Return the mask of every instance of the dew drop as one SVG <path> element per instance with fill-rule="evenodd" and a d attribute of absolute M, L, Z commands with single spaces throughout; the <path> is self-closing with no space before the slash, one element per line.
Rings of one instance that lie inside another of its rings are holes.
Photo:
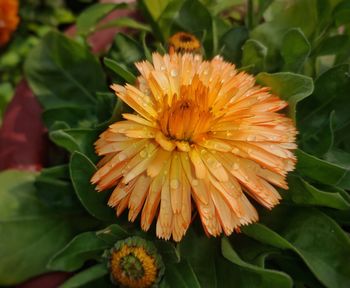
<path fill-rule="evenodd" d="M 124 153 L 120 153 L 118 156 L 119 160 L 122 161 L 123 161 L 127 158 L 125 154 Z"/>
<path fill-rule="evenodd" d="M 232 166 L 233 169 L 236 170 L 240 167 L 239 166 L 237 163 L 234 163 Z"/>
<path fill-rule="evenodd" d="M 204 75 L 208 75 L 209 74 L 208 70 L 204 70 L 203 73 Z"/>
<path fill-rule="evenodd" d="M 160 68 L 161 71 L 165 71 L 166 69 L 166 68 L 163 64 Z"/>
<path fill-rule="evenodd" d="M 202 58 L 198 55 L 195 55 L 194 58 L 195 61 L 200 61 L 201 59 Z"/>
<path fill-rule="evenodd" d="M 170 182 L 170 186 L 172 189 L 176 189 L 179 188 L 179 181 L 176 179 L 172 179 Z"/>
<path fill-rule="evenodd" d="M 250 135 L 247 137 L 247 141 L 255 141 L 256 140 L 256 136 L 252 135 Z"/>
<path fill-rule="evenodd" d="M 198 186 L 199 183 L 197 179 L 193 179 L 191 184 L 193 185 L 191 186 Z"/>
<path fill-rule="evenodd" d="M 232 133 L 230 131 L 226 131 L 226 136 L 232 136 Z"/>
<path fill-rule="evenodd" d="M 145 158 L 147 156 L 147 152 L 144 150 L 143 150 L 138 154 L 143 158 Z"/>
<path fill-rule="evenodd" d="M 178 74 L 178 72 L 174 69 L 172 69 L 170 73 L 170 74 L 172 77 L 176 77 Z"/>
<path fill-rule="evenodd" d="M 239 153 L 239 149 L 237 148 L 233 148 L 232 151 L 234 154 L 238 154 Z"/>

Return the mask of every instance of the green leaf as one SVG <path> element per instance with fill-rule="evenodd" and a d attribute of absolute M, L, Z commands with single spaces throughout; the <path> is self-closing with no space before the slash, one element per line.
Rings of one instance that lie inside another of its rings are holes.
<path fill-rule="evenodd" d="M 334 111 L 333 124 L 333 128 L 335 133 L 346 127 L 350 124 L 350 114 L 348 110 L 348 103 L 349 99 L 348 95 L 350 90 L 350 66 L 348 64 L 336 66 L 330 69 L 320 76 L 315 82 L 315 89 L 313 94 L 307 99 L 300 104 L 299 109 L 299 125 L 303 138 L 309 134 L 313 134 L 320 129 L 324 129 L 328 124 L 325 119 L 328 119 L 332 111 Z"/>
<path fill-rule="evenodd" d="M 97 237 L 95 232 L 86 232 L 78 235 L 69 242 L 64 248 L 54 255 L 48 264 L 48 268 L 52 270 L 58 271 L 62 271 L 71 272 L 76 270 L 82 267 L 87 260 L 97 260 L 101 257 L 104 250 L 109 248 L 109 244 Z"/>
<path fill-rule="evenodd" d="M 33 185 L 36 175 L 35 173 L 20 171 L 8 171 L 0 173 L 1 190 L 0 188 L 0 232 L 1 236 L 0 251 L 1 258 L 0 265 L 0 285 L 14 285 L 47 271 L 46 265 L 51 256 L 64 246 L 71 238 L 75 234 L 72 225 L 72 218 L 80 216 L 70 211 L 54 211 L 40 200 Z"/>
<path fill-rule="evenodd" d="M 144 56 L 143 49 L 139 42 L 136 41 L 132 38 L 122 33 L 119 33 L 115 36 L 113 44 L 109 52 L 108 57 L 115 61 L 120 65 L 122 63 L 128 65 L 132 65 L 132 68 L 134 68 L 134 63 L 143 60 Z"/>
<path fill-rule="evenodd" d="M 112 246 L 119 240 L 124 239 L 130 237 L 130 234 L 124 229 L 120 226 L 116 224 L 113 224 L 103 229 L 96 232 L 96 236 L 101 239 L 105 242 L 110 243 L 108 244 Z"/>
<path fill-rule="evenodd" d="M 294 207 L 280 206 L 268 214 L 264 221 L 268 223 L 269 228 L 261 224 L 255 224 L 246 226 L 242 229 L 245 234 L 257 240 L 284 250 L 285 249 L 291 250 L 298 254 L 307 265 L 321 283 L 327 287 L 342 288 L 348 287 L 350 279 L 350 267 L 347 263 L 350 256 L 350 239 L 332 219 L 317 210 L 308 208 L 307 209 Z M 288 219 L 288 221 L 280 221 L 280 219 Z"/>
<path fill-rule="evenodd" d="M 90 113 L 85 109 L 81 107 L 71 107 L 68 106 L 64 107 L 47 109 L 43 112 L 42 117 L 46 126 L 51 131 L 56 122 L 64 122 L 70 127 L 75 127 L 84 128 L 89 127 L 97 123 L 97 119 L 96 116 Z M 86 121 L 81 121 L 83 119 Z"/>
<path fill-rule="evenodd" d="M 300 174 L 324 184 L 330 185 L 334 185 L 346 189 L 350 189 L 350 174 L 349 170 L 335 164 L 322 160 L 303 151 L 298 149 L 296 153 L 298 159 L 297 166 L 297 170 Z"/>
<path fill-rule="evenodd" d="M 267 54 L 267 48 L 260 42 L 252 39 L 248 39 L 245 43 L 242 48 L 243 52 L 242 61 L 242 69 L 254 74 L 265 70 L 265 58 Z"/>
<path fill-rule="evenodd" d="M 65 149 L 71 153 L 77 151 L 81 152 L 86 155 L 91 159 L 95 160 L 97 157 L 94 150 L 93 144 L 96 140 L 101 131 L 98 129 L 76 129 L 61 129 L 53 131 L 49 135 L 50 139 L 57 145 Z"/>
<path fill-rule="evenodd" d="M 286 274 L 282 272 L 277 271 L 268 269 L 264 269 L 245 262 L 241 260 L 230 244 L 227 238 L 222 238 L 221 242 L 222 248 L 222 253 L 225 258 L 236 265 L 240 266 L 242 270 L 248 271 L 251 275 L 251 279 L 257 278 L 257 282 L 261 288 L 266 287 L 266 288 L 271 287 L 292 287 L 293 282 L 291 278 Z"/>
<path fill-rule="evenodd" d="M 334 16 L 333 16 L 337 25 L 338 26 L 339 26 L 350 23 L 350 3 L 347 1 L 340 1 L 342 2 L 338 4 L 334 10 Z"/>
<path fill-rule="evenodd" d="M 177 264 L 167 264 L 166 267 L 166 271 L 165 278 L 167 283 L 170 288 L 199 288 L 201 287 L 199 282 L 190 264 L 186 261 L 183 261 Z"/>
<path fill-rule="evenodd" d="M 149 25 L 139 22 L 132 18 L 126 17 L 122 17 L 115 19 L 108 22 L 104 24 L 102 24 L 98 26 L 98 30 L 101 30 L 114 27 L 125 27 L 139 30 L 148 32 L 152 32 L 151 28 Z"/>
<path fill-rule="evenodd" d="M 115 73 L 119 76 L 123 78 L 126 82 L 131 84 L 135 83 L 136 79 L 136 77 L 130 72 L 125 68 L 124 68 L 115 61 L 111 59 L 105 57 L 104 60 L 104 64 Z"/>
<path fill-rule="evenodd" d="M 329 162 L 333 163 L 342 167 L 349 170 L 350 168 L 350 153 L 339 149 L 334 148 L 329 151 L 324 156 L 325 160 Z"/>
<path fill-rule="evenodd" d="M 334 144 L 334 111 L 332 111 L 328 119 L 326 118 L 323 122 L 319 123 L 319 129 L 312 132 L 314 133 L 309 132 L 301 135 L 301 141 L 303 151 L 311 153 L 315 156 L 322 157 L 331 149 Z"/>
<path fill-rule="evenodd" d="M 182 28 L 186 31 L 193 32 L 198 32 L 205 31 L 210 32 L 212 29 L 212 16 L 204 5 L 197 0 L 186 0 L 180 10 L 176 19 L 176 23 Z"/>
<path fill-rule="evenodd" d="M 105 264 L 98 264 L 91 267 L 76 274 L 63 283 L 60 287 L 61 288 L 67 288 L 86 287 L 82 285 L 87 284 L 108 274 L 109 273 L 107 268 Z M 99 286 L 94 286 L 97 287 L 101 287 Z"/>
<path fill-rule="evenodd" d="M 242 47 L 245 42 L 248 38 L 248 32 L 247 28 L 243 27 L 236 27 L 231 29 L 226 33 L 224 34 L 220 40 L 220 44 L 222 47 L 220 54 L 227 60 L 237 65 L 240 65 L 241 61 L 242 53 Z"/>
<path fill-rule="evenodd" d="M 307 97 L 312 93 L 314 88 L 312 78 L 298 74 L 287 72 L 283 72 L 271 74 L 263 72 L 258 74 L 256 78 L 257 83 L 261 85 L 270 87 L 273 93 L 289 103 L 289 114 L 295 121 L 296 107 L 297 103 Z"/>
<path fill-rule="evenodd" d="M 291 174 L 288 178 L 289 190 L 282 193 L 284 199 L 289 199 L 297 204 L 308 205 L 320 206 L 333 208 L 343 210 L 350 210 L 350 203 L 338 192 L 329 191 L 325 191 L 318 189 L 307 182 L 300 177 Z"/>
<path fill-rule="evenodd" d="M 90 111 L 95 111 L 97 101 L 95 95 L 96 91 L 106 91 L 105 77 L 98 61 L 89 51 L 86 47 L 84 47 L 63 35 L 57 32 L 50 32 L 45 35 L 40 44 L 35 47 L 27 58 L 25 65 L 25 71 L 31 88 L 45 109 L 64 107 L 78 107 L 86 109 Z"/>
<path fill-rule="evenodd" d="M 180 243 L 180 249 L 181 257 L 187 260 L 191 265 L 199 280 L 201 287 L 205 287 L 212 288 L 219 287 L 217 284 L 217 279 L 215 263 L 213 260 L 216 256 L 216 241 L 204 236 L 200 236 L 195 233 L 193 229 L 189 229 L 184 239 Z"/>
<path fill-rule="evenodd" d="M 143 0 L 142 2 L 146 7 L 148 11 L 152 17 L 155 22 L 158 18 L 159 18 L 171 1 L 172 0 Z"/>
<path fill-rule="evenodd" d="M 100 20 L 108 14 L 112 12 L 113 10 L 126 8 L 128 6 L 124 3 L 117 4 L 111 3 L 96 3 L 81 13 L 77 19 L 77 30 L 79 34 L 87 35 L 88 34 L 94 31 L 95 27 L 99 21 Z"/>
<path fill-rule="evenodd" d="M 329 55 L 337 54 L 348 48 L 349 36 L 347 35 L 334 35 L 336 36 L 328 37 L 321 42 L 321 43 L 314 53 L 314 54 L 318 56 Z"/>
<path fill-rule="evenodd" d="M 309 43 L 301 29 L 295 28 L 291 28 L 293 29 L 288 30 L 284 37 L 282 41 L 281 54 L 284 61 L 283 71 L 288 71 L 297 73 L 300 72 L 310 53 L 311 47 Z"/>
<path fill-rule="evenodd" d="M 108 196 L 109 198 L 109 193 L 105 192 L 97 192 L 94 188 L 90 181 L 91 178 L 96 171 L 95 165 L 83 154 L 79 152 L 74 152 L 71 157 L 70 164 L 70 173 L 74 188 L 77 195 L 82 204 L 89 213 L 96 218 L 105 221 L 111 221 L 115 220 L 114 210 L 108 207 L 107 202 Z"/>
<path fill-rule="evenodd" d="M 168 241 L 160 240 L 158 240 L 154 242 L 154 243 L 157 249 L 161 255 L 164 262 L 169 263 L 179 263 L 181 259 L 180 252 L 178 248 L 178 246 L 176 246 L 172 243 Z"/>

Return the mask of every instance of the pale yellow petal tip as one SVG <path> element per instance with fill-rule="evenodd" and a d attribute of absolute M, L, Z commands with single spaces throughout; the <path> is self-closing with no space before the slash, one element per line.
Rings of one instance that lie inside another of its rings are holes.
<path fill-rule="evenodd" d="M 134 114 L 123 114 L 125 120 L 114 123 L 102 134 L 95 144 L 96 153 L 103 156 L 98 165 L 98 170 L 91 179 L 98 192 L 116 186 L 107 204 L 114 208 L 118 218 L 124 210 L 129 210 L 128 219 L 133 223 L 141 213 L 141 228 L 146 232 L 156 219 L 156 233 L 158 237 L 167 240 L 181 241 L 197 211 L 202 222 L 204 233 L 215 238 L 223 233 L 227 235 L 239 231 L 239 227 L 258 221 L 258 213 L 245 195 L 248 194 L 268 210 L 279 204 L 281 197 L 274 186 L 288 189 L 286 175 L 295 168 L 296 158 L 293 153 L 297 146 L 295 144 L 297 132 L 292 120 L 279 112 L 288 104 L 269 92 L 270 88 L 256 86 L 254 77 L 243 72 L 238 72 L 232 64 L 225 62 L 221 56 L 216 57 L 211 61 L 203 61 L 201 57 L 190 53 L 163 55 L 153 53 L 153 64 L 146 61 L 135 63 L 141 75 L 135 85 L 111 85 L 111 89 L 127 104 L 135 110 Z"/>

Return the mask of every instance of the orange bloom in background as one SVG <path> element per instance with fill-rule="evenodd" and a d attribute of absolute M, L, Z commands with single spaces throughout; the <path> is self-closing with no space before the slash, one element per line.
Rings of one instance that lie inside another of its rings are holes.
<path fill-rule="evenodd" d="M 248 224 L 258 220 L 258 214 L 246 195 L 251 197 L 264 206 L 270 209 L 277 204 L 281 198 L 279 194 L 271 184 L 287 189 L 286 173 L 294 169 L 296 159 L 291 150 L 296 149 L 295 139 L 296 131 L 292 120 L 277 112 L 286 107 L 287 103 L 269 92 L 269 88 L 256 85 L 254 77 L 246 73 L 237 71 L 234 65 L 226 62 L 219 56 L 210 61 L 203 61 L 200 55 L 185 54 L 160 55 L 156 52 L 153 56 L 153 64 L 146 61 L 135 64 L 141 74 L 136 85 L 111 85 L 117 96 L 135 110 L 135 114 L 122 114 L 125 120 L 112 124 L 100 137 L 96 144 L 96 152 L 103 157 L 92 180 L 100 191 L 116 186 L 110 197 L 108 204 L 115 208 L 118 216 L 127 208 L 129 209 L 129 220 L 133 222 L 141 211 L 141 228 L 147 231 L 157 215 L 156 233 L 158 237 L 168 239 L 172 236 L 175 241 L 180 241 L 190 224 L 192 215 L 192 203 L 196 206 L 206 233 L 215 237 L 223 231 L 227 236 L 240 226 Z"/>
<path fill-rule="evenodd" d="M 2 46 L 6 44 L 10 39 L 11 35 L 16 29 L 19 22 L 18 11 L 18 1 L 16 0 L 0 0 L 0 46 Z"/>

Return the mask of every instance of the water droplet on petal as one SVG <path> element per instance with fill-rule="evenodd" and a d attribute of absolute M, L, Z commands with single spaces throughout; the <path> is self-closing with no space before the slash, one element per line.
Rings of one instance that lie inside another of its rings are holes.
<path fill-rule="evenodd" d="M 120 161 L 124 161 L 127 157 L 124 153 L 119 153 L 118 157 Z"/>
<path fill-rule="evenodd" d="M 247 137 L 247 141 L 255 141 L 256 140 L 256 136 L 252 135 L 250 135 Z"/>
<path fill-rule="evenodd" d="M 194 186 L 198 186 L 199 182 L 197 179 L 193 179 L 191 183 L 193 187 Z"/>
<path fill-rule="evenodd" d="M 232 166 L 233 169 L 236 170 L 240 167 L 239 166 L 237 163 L 234 163 Z"/>
<path fill-rule="evenodd" d="M 176 179 L 172 179 L 170 182 L 170 186 L 172 189 L 176 189 L 179 188 L 179 181 Z"/>
<path fill-rule="evenodd" d="M 226 136 L 232 136 L 232 132 L 228 131 L 226 131 Z"/>
<path fill-rule="evenodd" d="M 163 64 L 160 68 L 161 71 L 165 71 L 166 69 L 166 68 Z"/>
<path fill-rule="evenodd" d="M 232 152 L 235 154 L 239 153 L 239 149 L 238 148 L 234 148 L 233 147 Z"/>
<path fill-rule="evenodd" d="M 145 158 L 147 156 L 147 152 L 144 150 L 143 150 L 139 153 L 142 158 Z"/>
<path fill-rule="evenodd" d="M 174 69 L 172 69 L 170 73 L 170 74 L 172 77 L 176 77 L 178 74 L 178 72 Z"/>

